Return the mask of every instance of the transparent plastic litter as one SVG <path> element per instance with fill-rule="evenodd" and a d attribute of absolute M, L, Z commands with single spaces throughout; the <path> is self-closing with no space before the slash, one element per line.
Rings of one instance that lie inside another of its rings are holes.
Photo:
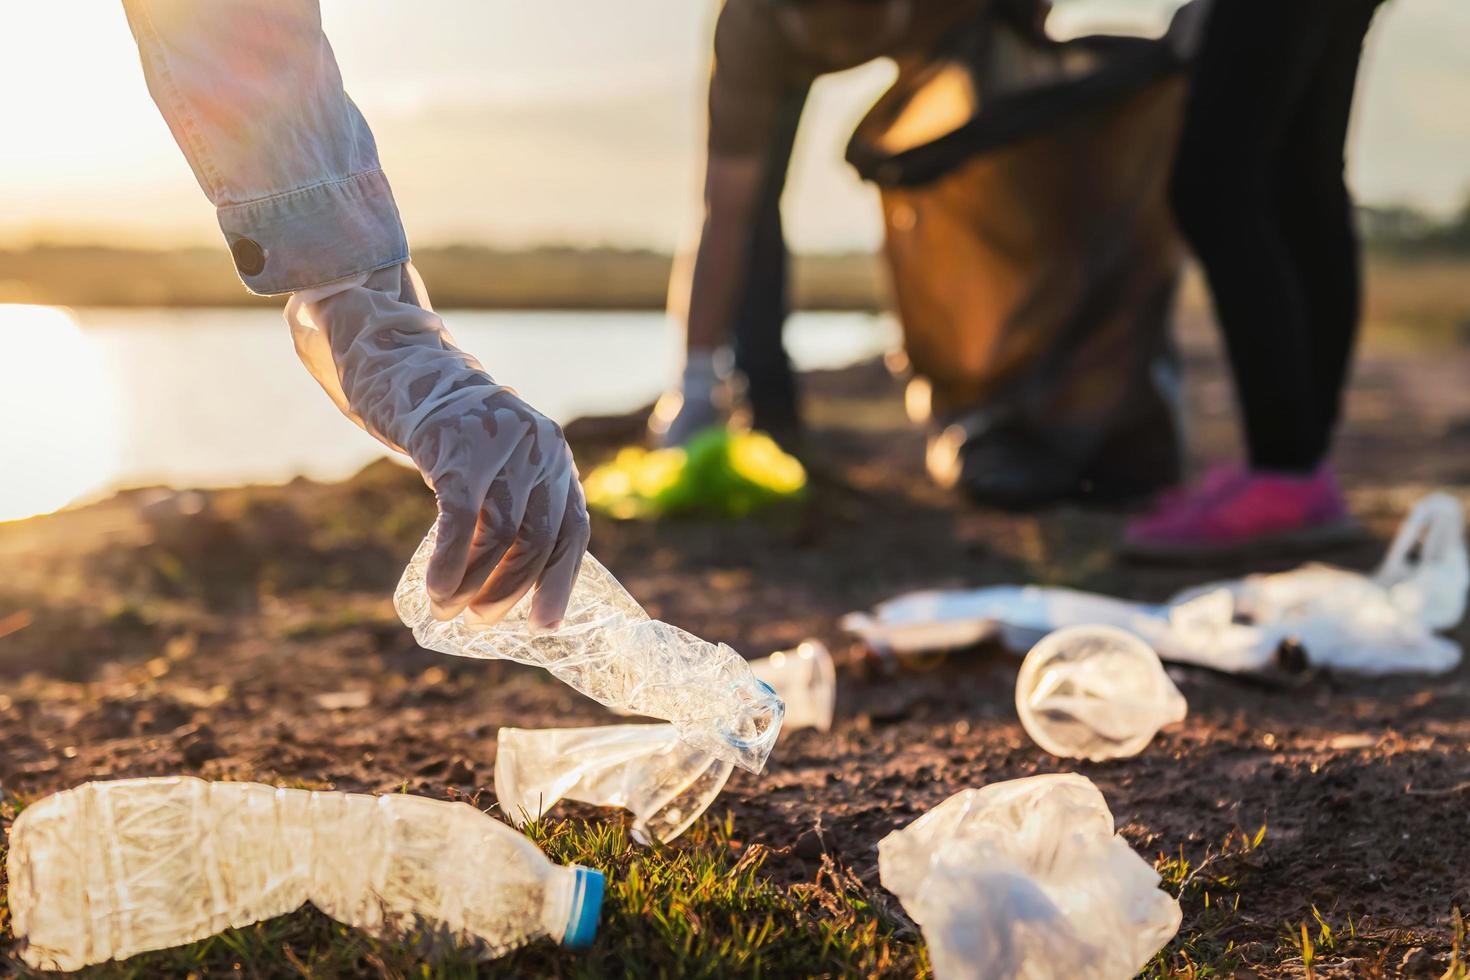
<path fill-rule="evenodd" d="M 777 652 L 766 658 L 750 662 L 751 670 L 757 678 L 771 687 L 782 700 L 785 707 L 784 729 L 789 731 L 809 727 L 825 732 L 830 730 L 835 712 L 836 677 L 833 659 L 825 645 L 815 640 L 806 640 L 791 650 Z"/>
<path fill-rule="evenodd" d="M 906 911 L 921 926 L 938 980 L 1125 980 L 1134 976 L 1177 932 L 1182 916 L 1177 901 L 1159 888 L 1159 875 L 1114 832 L 1113 817 L 1099 789 L 1080 774 L 1034 776 L 962 791 L 878 843 L 881 884 L 900 898 Z"/>
<path fill-rule="evenodd" d="M 842 626 L 875 648 L 903 656 L 936 650 L 966 647 L 992 639 L 1015 651 L 1026 651 L 1054 630 L 1083 625 L 1110 625 L 1142 636 L 1164 659 L 1238 673 L 1267 669 L 1273 663 L 1281 636 L 1235 622 L 1229 597 L 1193 602 L 1185 608 L 1136 602 L 1059 587 L 1002 585 L 970 590 L 935 590 L 910 593 L 881 603 L 870 613 L 853 613 L 843 618 Z"/>
<path fill-rule="evenodd" d="M 436 540 L 436 529 L 431 529 L 406 569 L 394 595 L 397 612 L 422 647 L 443 653 L 481 659 L 504 659 L 545 668 L 559 680 L 612 709 L 669 721 L 691 747 L 756 773 L 760 771 L 780 731 L 783 717 L 782 701 L 753 675 L 747 662 L 727 645 L 710 643 L 649 616 L 608 571 L 589 554 L 585 558 L 562 625 L 553 632 L 533 632 L 528 625 L 529 597 L 520 601 L 502 621 L 489 626 L 468 623 L 462 614 L 447 622 L 434 619 L 424 581 L 425 570 Z"/>
<path fill-rule="evenodd" d="M 1186 590 L 1173 600 L 1177 603 L 1211 591 L 1224 590 L 1232 596 L 1235 614 L 1262 623 L 1310 619 L 1322 615 L 1341 615 L 1367 604 L 1380 609 L 1379 615 L 1422 626 L 1428 630 L 1449 630 L 1463 619 L 1470 582 L 1470 564 L 1465 545 L 1465 517 L 1460 503 L 1448 494 L 1436 493 L 1419 500 L 1402 523 L 1381 564 L 1371 576 L 1323 564 L 1308 564 L 1288 572 L 1254 575 Z"/>
<path fill-rule="evenodd" d="M 1419 500 L 1402 523 L 1381 564 L 1371 576 L 1327 565 L 1309 564 L 1287 572 L 1247 576 L 1242 579 L 1214 583 L 1185 591 L 1173 598 L 1171 608 L 1200 603 L 1211 595 L 1227 597 L 1215 600 L 1223 607 L 1228 602 L 1231 618 L 1248 623 L 1273 644 L 1290 638 L 1301 645 L 1312 665 L 1370 675 L 1400 672 L 1442 673 L 1456 668 L 1462 656 L 1458 643 L 1435 633 L 1455 627 L 1463 619 L 1470 582 L 1470 560 L 1466 553 L 1464 511 L 1456 498 L 1437 492 Z"/>
<path fill-rule="evenodd" d="M 1408 615 L 1415 616 L 1430 630 L 1449 630 L 1458 625 L 1464 617 L 1470 585 L 1470 557 L 1466 549 L 1464 509 L 1457 499 L 1445 493 L 1434 493 L 1422 499 L 1411 509 L 1372 580 L 1387 593 L 1391 605 Z"/>
<path fill-rule="evenodd" d="M 627 809 L 635 816 L 630 832 L 637 843 L 669 842 L 687 830 L 718 796 L 732 772 L 732 764 L 709 756 L 681 741 L 675 727 L 666 724 L 634 724 L 571 729 L 530 730 L 503 727 L 498 734 L 494 789 L 504 813 L 518 826 L 541 817 L 563 799 Z"/>
<path fill-rule="evenodd" d="M 1461 662 L 1459 643 L 1435 633 L 1453 627 L 1463 618 L 1470 581 L 1462 509 L 1456 498 L 1437 492 L 1418 502 L 1403 523 L 1382 564 L 1372 576 L 1323 565 L 1308 565 L 1293 571 L 1210 584 L 1185 590 L 1163 605 L 1141 603 L 1067 589 L 1037 586 L 1008 586 L 909 593 L 880 604 L 870 613 L 852 613 L 841 624 L 873 647 L 900 655 L 963 647 L 994 638 L 1014 650 L 1026 650 L 1052 630 L 1079 625 L 1111 625 L 1141 636 L 1164 659 L 1238 674 L 1272 669 L 1284 641 L 1299 643 L 1311 665 L 1367 675 L 1448 672 Z"/>
<path fill-rule="evenodd" d="M 169 777 L 89 783 L 48 797 L 24 809 L 10 830 L 8 866 L 11 919 L 24 962 L 36 969 L 66 970 L 183 944 L 295 910 L 308 901 L 332 918 L 384 938 L 430 937 L 433 941 L 467 943 L 487 955 L 498 955 L 544 935 L 569 946 L 585 946 L 595 935 L 603 888 L 602 874 L 589 868 L 553 865 L 529 839 L 468 805 L 399 794 L 379 796 L 283 789 L 258 784 Z"/>
<path fill-rule="evenodd" d="M 1161 727 L 1182 721 L 1188 712 L 1186 702 L 1166 673 L 1156 653 L 1136 635 L 1111 626 L 1078 626 L 1056 631 L 1037 644 L 1025 658 L 1016 681 L 1016 705 L 1023 727 L 1036 743 L 1055 756 L 1099 761 L 1136 755 L 1146 747 Z"/>

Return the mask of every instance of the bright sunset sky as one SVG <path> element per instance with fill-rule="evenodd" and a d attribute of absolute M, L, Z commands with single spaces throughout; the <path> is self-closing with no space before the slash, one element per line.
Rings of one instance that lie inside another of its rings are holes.
<path fill-rule="evenodd" d="M 504 243 L 605 241 L 672 248 L 689 226 L 702 126 L 700 108 L 713 3 L 708 0 L 418 0 L 323 0 L 324 15 L 348 88 L 374 127 L 412 239 L 421 244 L 458 240 Z M 130 34 L 116 0 L 35 0 L 7 4 L 0 39 L 0 91 L 7 92 L 6 137 L 0 143 L 0 243 L 38 238 L 159 244 L 216 241 L 214 218 L 147 94 Z M 1370 41 L 1352 153 L 1354 184 L 1364 201 L 1402 200 L 1444 212 L 1459 202 L 1470 181 L 1470 3 L 1464 0 L 1389 0 Z M 795 245 L 807 248 L 864 247 L 877 241 L 878 226 L 864 191 L 840 161 L 847 132 L 889 75 L 878 64 L 823 83 L 803 132 L 788 213 Z M 1054 24 L 1064 30 L 1086 19 L 1156 26 L 1173 6 L 1170 0 L 1058 0 Z"/>

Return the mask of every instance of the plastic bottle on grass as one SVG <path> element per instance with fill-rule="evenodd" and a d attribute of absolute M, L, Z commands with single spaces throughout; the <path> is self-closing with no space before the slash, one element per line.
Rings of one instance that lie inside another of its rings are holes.
<path fill-rule="evenodd" d="M 777 652 L 764 659 L 749 662 L 754 675 L 773 689 L 782 700 L 785 707 L 784 727 L 788 730 L 809 727 L 825 732 L 830 730 L 834 716 L 836 689 L 835 666 L 830 653 L 822 642 L 807 639 L 792 650 Z"/>
<path fill-rule="evenodd" d="M 8 866 L 11 920 L 25 962 L 33 968 L 67 970 L 190 942 L 294 910 L 309 901 L 328 916 L 383 938 L 422 936 L 473 944 L 493 956 L 544 936 L 573 947 L 589 944 L 596 932 L 603 887 L 600 871 L 552 864 L 529 839 L 468 805 L 405 795 L 370 795 L 283 789 L 252 783 L 208 782 L 188 776 L 87 783 L 27 806 L 11 827 Z"/>
<path fill-rule="evenodd" d="M 722 790 L 732 770 L 731 764 L 696 750 L 680 740 L 673 725 L 631 725 L 535 730 L 501 728 L 498 735 L 494 790 L 504 812 L 518 826 L 544 815 L 562 799 L 627 809 L 636 816 L 630 831 L 637 843 L 648 844 L 655 839 L 666 842 L 678 837 L 704 812 Z"/>
<path fill-rule="evenodd" d="M 394 596 L 397 613 L 423 647 L 447 654 L 484 659 L 504 659 L 545 668 L 559 680 L 612 709 L 669 721 L 691 747 L 753 772 L 759 772 L 778 736 L 784 715 L 781 700 L 752 674 L 747 662 L 727 645 L 710 643 L 649 616 L 608 571 L 589 554 L 585 558 L 562 625 L 553 632 L 532 632 L 528 625 L 529 596 L 516 605 L 501 622 L 487 626 L 468 623 L 462 614 L 446 622 L 433 618 L 424 573 L 436 540 L 437 526 L 429 532 L 406 569 Z"/>
<path fill-rule="evenodd" d="M 1100 791 L 1083 775 L 1065 774 L 1028 777 L 960 792 L 878 843 L 880 878 L 924 932 L 937 980 L 1052 980 L 1128 980 L 1177 932 L 1182 917 L 1178 902 L 1159 888 L 1159 875 L 1114 832 L 1113 818 Z"/>
<path fill-rule="evenodd" d="M 1016 705 L 1023 727 L 1036 743 L 1053 755 L 1098 761 L 1135 755 L 1145 748 L 1160 728 L 1185 719 L 1187 704 L 1151 647 L 1135 635 L 1111 626 L 1074 626 L 1048 634 L 1026 656 L 1017 678 Z"/>

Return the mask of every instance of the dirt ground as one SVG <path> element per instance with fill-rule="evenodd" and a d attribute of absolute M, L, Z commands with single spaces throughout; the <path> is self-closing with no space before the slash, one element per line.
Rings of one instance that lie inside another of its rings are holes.
<path fill-rule="evenodd" d="M 729 807 L 739 836 L 774 849 L 766 872 L 792 884 L 812 880 L 827 855 L 869 884 L 878 903 L 875 842 L 961 788 L 1042 772 L 1079 770 L 1100 785 L 1126 837 L 1149 859 L 1181 855 L 1193 864 L 1234 845 L 1211 908 L 1192 897 L 1182 932 L 1236 945 L 1239 975 L 1296 976 L 1308 969 L 1293 941 L 1309 924 L 1317 976 L 1437 974 L 1451 961 L 1452 908 L 1470 911 L 1470 665 L 1444 677 L 1363 681 L 1320 673 L 1245 682 L 1190 669 L 1174 670 L 1191 714 L 1134 760 L 1081 765 L 1050 757 L 1024 736 L 1012 706 L 1017 657 L 997 650 L 963 651 L 893 668 L 860 649 L 836 627 L 840 615 L 913 588 L 1023 582 L 1064 584 L 1150 600 L 1245 567 L 1162 570 L 1121 565 L 1112 553 L 1123 515 L 1066 508 L 1024 517 L 974 510 L 931 486 L 921 472 L 922 435 L 903 418 L 899 387 L 877 363 L 809 378 L 817 492 L 804 512 L 752 523 L 595 523 L 593 549 L 654 615 L 757 657 L 817 636 L 839 655 L 839 719 L 833 732 L 786 735 L 763 776 L 737 773 L 715 808 Z M 347 482 L 186 494 L 136 490 L 91 507 L 0 527 L 0 779 L 7 797 L 35 797 L 88 779 L 186 772 L 337 789 L 492 797 L 496 728 L 608 723 L 602 709 L 530 668 L 451 659 L 419 650 L 394 616 L 388 596 L 433 510 L 416 475 L 380 463 Z M 1325 558 L 1369 569 L 1407 508 L 1426 490 L 1446 487 L 1470 502 L 1470 349 L 1450 339 L 1429 350 L 1382 334 L 1365 345 L 1338 454 L 1353 505 L 1378 540 Z M 1230 452 L 1235 442 L 1230 395 L 1209 333 L 1197 324 L 1185 332 L 1196 456 Z M 571 426 L 583 469 L 614 446 L 621 424 Z M 1233 833 L 1266 826 L 1264 839 L 1245 854 Z"/>

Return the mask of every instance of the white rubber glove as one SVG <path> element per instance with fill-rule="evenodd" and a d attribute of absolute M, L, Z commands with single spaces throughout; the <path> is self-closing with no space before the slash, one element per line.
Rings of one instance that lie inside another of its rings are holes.
<path fill-rule="evenodd" d="M 664 447 L 683 446 L 704 429 L 719 424 L 726 410 L 729 399 L 725 381 L 718 365 L 718 355 L 713 352 L 691 350 L 688 355 L 678 391 L 669 391 L 660 397 L 649 420 L 649 432 L 655 444 Z"/>
<path fill-rule="evenodd" d="M 344 413 L 388 446 L 410 456 L 435 494 L 439 505 L 438 542 L 427 569 L 426 583 L 437 618 L 450 619 L 462 611 L 478 622 L 497 622 L 534 586 L 529 619 L 533 629 L 554 629 L 562 620 L 589 538 L 588 512 L 571 454 L 559 427 L 495 381 L 473 357 L 458 348 L 431 306 L 415 270 L 407 264 L 291 296 L 285 311 L 300 358 Z"/>

